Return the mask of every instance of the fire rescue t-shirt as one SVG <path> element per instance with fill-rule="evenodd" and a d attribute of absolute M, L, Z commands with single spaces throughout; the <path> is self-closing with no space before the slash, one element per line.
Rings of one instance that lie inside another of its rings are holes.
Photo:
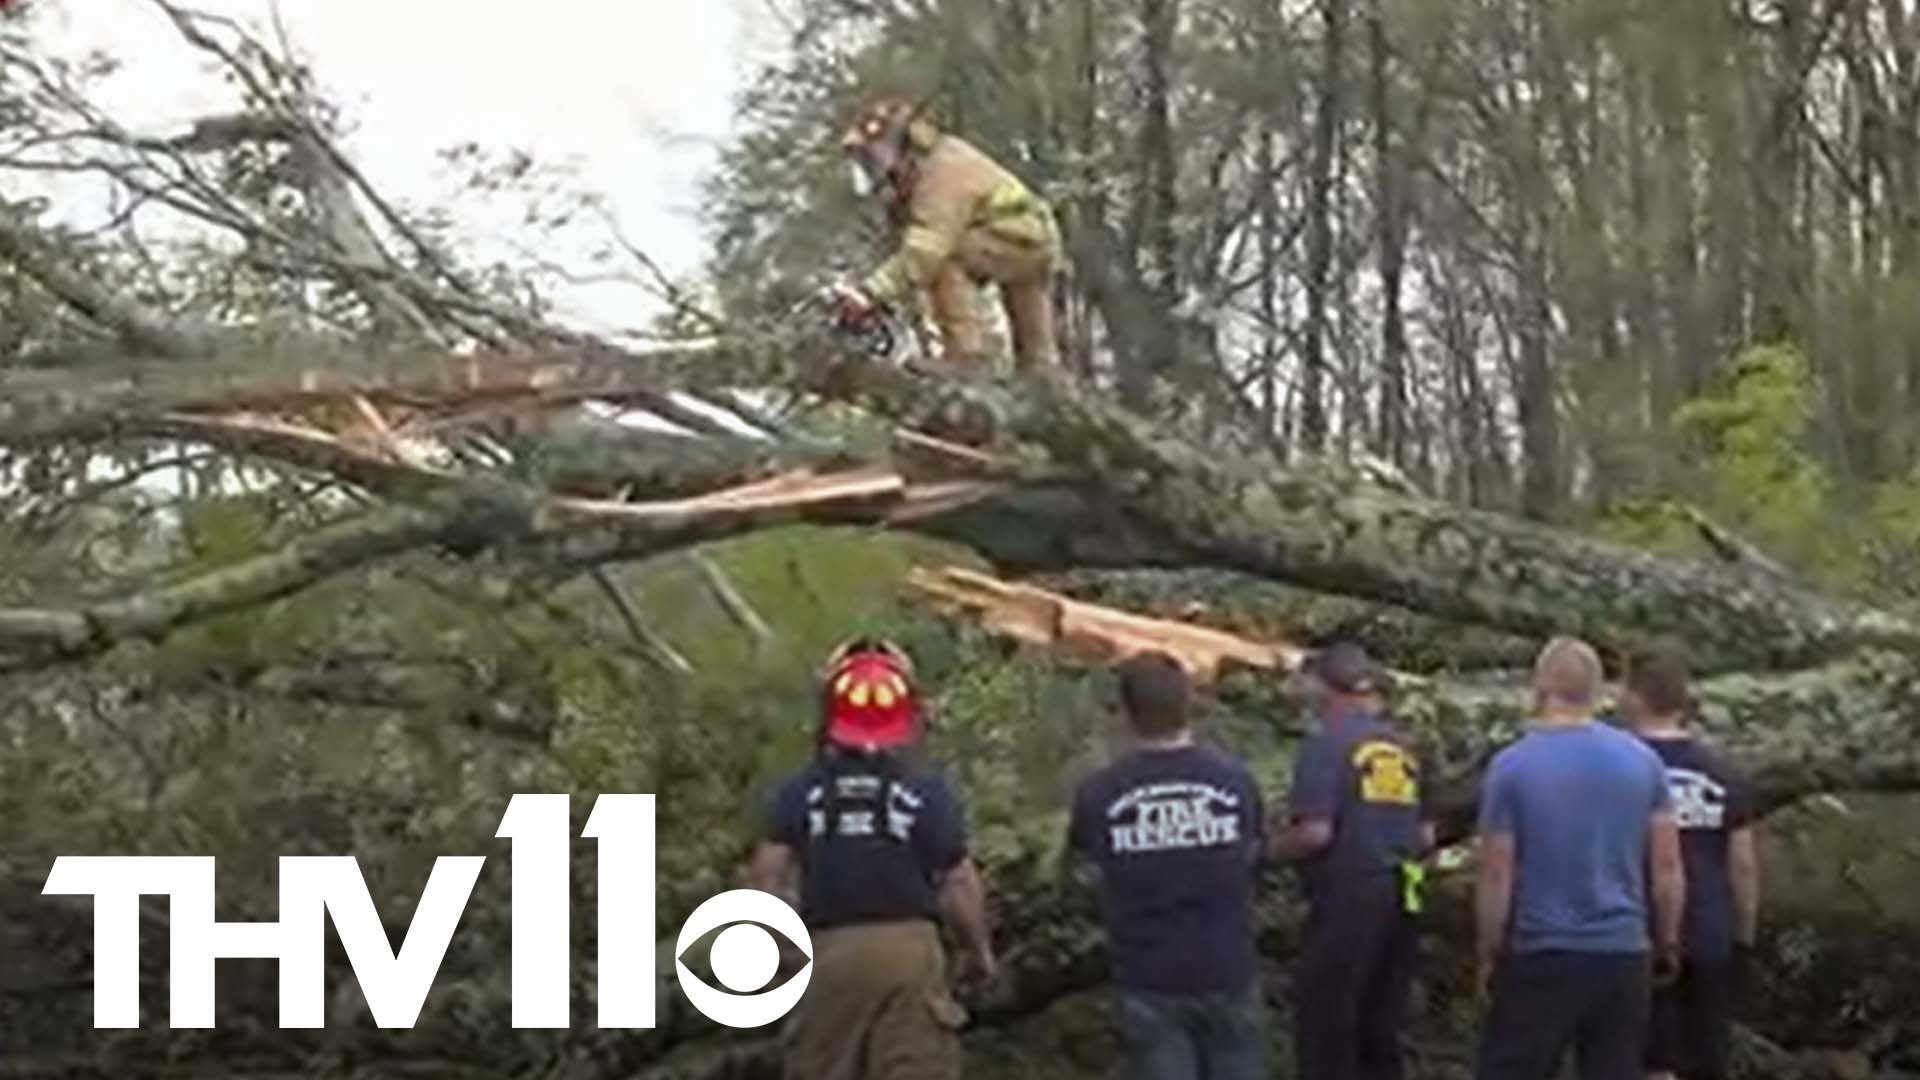
<path fill-rule="evenodd" d="M 958 865 L 968 852 L 962 809 L 944 778 L 929 767 L 889 757 L 869 757 L 834 753 L 817 760 L 781 785 L 773 800 L 769 838 L 798 852 L 802 869 L 801 915 L 810 928 L 917 918 L 938 919 L 937 878 Z"/>
<path fill-rule="evenodd" d="M 1301 867 L 1310 897 L 1318 898 L 1340 885 L 1394 880 L 1400 863 L 1419 855 L 1423 792 L 1418 760 L 1394 731 L 1375 714 L 1351 713 L 1333 719 L 1299 746 L 1287 807 L 1293 820 L 1326 820 L 1333 826 L 1332 844 Z"/>
<path fill-rule="evenodd" d="M 1702 959 L 1722 959 L 1732 954 L 1734 933 L 1734 907 L 1729 862 L 1729 832 L 1751 825 L 1755 815 L 1749 788 L 1716 754 L 1690 736 L 1644 738 L 1665 765 L 1671 806 L 1681 832 L 1686 888 L 1682 943 L 1686 955 Z"/>
<path fill-rule="evenodd" d="M 1135 751 L 1087 779 L 1076 793 L 1069 829 L 1069 845 L 1098 866 L 1114 982 L 1123 988 L 1153 993 L 1191 995 L 1240 991 L 1254 979 L 1253 892 L 1262 825 L 1259 790 L 1246 768 L 1216 749 L 1185 748 Z"/>

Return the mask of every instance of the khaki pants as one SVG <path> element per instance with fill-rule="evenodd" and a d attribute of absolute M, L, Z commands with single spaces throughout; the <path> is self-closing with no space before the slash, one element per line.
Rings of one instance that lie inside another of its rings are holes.
<path fill-rule="evenodd" d="M 961 1059 L 958 1032 L 966 1014 L 948 992 L 944 953 L 936 927 L 925 919 L 834 928 L 814 934 L 814 971 L 810 985 L 782 1033 L 785 1080 L 959 1080 Z"/>
<path fill-rule="evenodd" d="M 1048 247 L 1013 240 L 985 228 L 973 228 L 963 234 L 956 252 L 932 284 L 930 298 L 943 341 L 944 358 L 950 363 L 979 363 L 983 351 L 982 330 L 972 303 L 974 288 L 986 282 L 997 284 L 1012 336 L 1016 367 L 1024 372 L 1056 363 L 1052 305 L 1052 283 L 1057 269 L 1054 255 Z"/>

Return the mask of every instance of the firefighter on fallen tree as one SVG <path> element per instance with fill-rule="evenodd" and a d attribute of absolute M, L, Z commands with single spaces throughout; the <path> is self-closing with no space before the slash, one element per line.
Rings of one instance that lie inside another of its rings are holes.
<path fill-rule="evenodd" d="M 1051 209 L 1015 175 L 964 139 L 941 132 L 923 107 L 899 101 L 882 101 L 865 108 L 840 141 L 859 193 L 882 198 L 900 238 L 898 250 L 857 286 L 843 285 L 834 290 L 841 320 L 856 325 L 887 307 L 917 308 L 924 295 L 941 335 L 942 359 L 953 367 L 984 366 L 982 327 L 973 307 L 974 289 L 990 283 L 997 286 L 1010 328 L 1016 369 L 1026 374 L 1056 362 L 1052 306 L 1052 284 L 1062 265 L 1061 240 Z"/>

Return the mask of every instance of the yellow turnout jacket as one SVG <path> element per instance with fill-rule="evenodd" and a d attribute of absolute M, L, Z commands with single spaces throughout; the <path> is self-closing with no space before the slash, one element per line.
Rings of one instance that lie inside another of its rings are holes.
<path fill-rule="evenodd" d="M 906 224 L 899 249 L 864 282 L 865 291 L 876 300 L 892 301 L 929 287 L 968 231 L 981 228 L 1008 242 L 1046 251 L 1055 263 L 1060 257 L 1060 238 L 1050 208 L 1011 172 L 969 143 L 953 135 L 943 135 L 920 163 L 916 180 L 906 205 Z"/>

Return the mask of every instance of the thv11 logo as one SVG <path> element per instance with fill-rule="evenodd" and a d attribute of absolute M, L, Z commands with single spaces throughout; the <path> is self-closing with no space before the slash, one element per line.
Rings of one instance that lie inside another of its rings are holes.
<path fill-rule="evenodd" d="M 224 958 L 270 958 L 278 961 L 280 1027 L 323 1027 L 325 922 L 330 917 L 376 1024 L 407 1029 L 415 1024 L 484 863 L 485 856 L 438 856 L 398 952 L 392 949 L 355 856 L 286 856 L 279 858 L 279 922 L 215 922 L 215 857 L 60 856 L 54 863 L 42 893 L 94 897 L 94 1027 L 138 1027 L 140 897 L 169 897 L 170 1027 L 209 1028 L 214 1024 L 215 961 Z M 811 979 L 813 947 L 804 923 L 789 905 L 768 893 L 743 889 L 716 895 L 698 907 L 682 926 L 675 948 L 680 989 L 699 1011 L 722 1025 L 747 1028 L 769 1025 L 795 1008 Z M 512 1025 L 517 1028 L 570 1027 L 570 796 L 563 794 L 513 795 L 495 836 L 511 840 Z M 598 1027 L 656 1027 L 656 868 L 655 795 L 610 793 L 597 798 L 582 834 L 598 842 Z M 756 995 L 776 974 L 779 950 L 767 928 L 782 932 L 810 961 L 786 983 Z M 685 966 L 688 948 L 718 928 L 710 960 L 715 976 L 731 993 L 709 987 Z"/>

